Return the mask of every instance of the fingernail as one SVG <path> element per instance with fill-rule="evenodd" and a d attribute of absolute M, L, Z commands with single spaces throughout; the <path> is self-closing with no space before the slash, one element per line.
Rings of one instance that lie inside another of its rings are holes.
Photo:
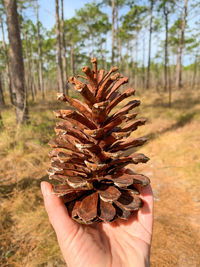
<path fill-rule="evenodd" d="M 41 190 L 44 197 L 48 196 L 50 194 L 49 189 L 46 184 L 45 182 L 41 182 Z"/>

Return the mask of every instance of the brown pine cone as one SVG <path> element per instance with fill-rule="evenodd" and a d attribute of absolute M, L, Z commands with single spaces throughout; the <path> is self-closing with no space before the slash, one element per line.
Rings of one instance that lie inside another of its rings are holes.
<path fill-rule="evenodd" d="M 57 123 L 55 128 L 56 136 L 49 144 L 54 149 L 50 152 L 51 162 L 51 167 L 48 171 L 50 179 L 56 179 L 62 183 L 58 185 L 54 185 L 54 193 L 58 196 L 62 196 L 71 217 L 81 223 L 88 224 L 95 222 L 110 222 L 118 218 L 128 219 L 133 211 L 137 210 L 143 205 L 139 193 L 135 185 L 145 186 L 149 184 L 149 179 L 144 175 L 135 173 L 124 167 L 131 163 L 137 164 L 146 162 L 150 159 L 141 153 L 131 153 L 130 149 L 143 145 L 148 140 L 144 137 L 138 138 L 129 137 L 140 125 L 144 125 L 146 119 L 140 119 L 134 120 L 138 113 L 129 113 L 134 108 L 140 105 L 140 101 L 136 100 L 132 100 L 121 109 L 111 112 L 121 101 L 130 96 L 134 95 L 135 90 L 130 88 L 120 94 L 119 87 L 128 82 L 128 77 L 120 77 L 119 73 L 113 74 L 119 68 L 113 67 L 109 72 L 105 74 L 103 69 L 97 70 L 97 61 L 94 57 L 91 61 L 93 64 L 93 71 L 88 67 L 81 68 L 85 76 L 78 75 L 85 81 L 83 83 L 73 76 L 68 80 L 82 96 L 85 102 L 70 98 L 63 94 L 58 93 L 58 99 L 71 105 L 73 109 L 55 111 L 56 117 L 64 120 Z"/>

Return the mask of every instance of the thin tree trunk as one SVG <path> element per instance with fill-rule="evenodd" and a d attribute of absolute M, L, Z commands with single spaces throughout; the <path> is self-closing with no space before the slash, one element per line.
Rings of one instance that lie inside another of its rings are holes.
<path fill-rule="evenodd" d="M 145 33 L 143 36 L 143 52 L 142 67 L 142 80 L 143 88 L 145 88 Z"/>
<path fill-rule="evenodd" d="M 0 129 L 4 127 L 2 118 L 1 113 L 1 109 L 0 111 Z"/>
<path fill-rule="evenodd" d="M 33 56 L 33 46 L 31 41 L 30 43 L 31 48 L 30 50 L 31 56 L 30 54 L 31 58 L 31 65 L 32 79 L 32 83 L 34 94 L 36 97 L 37 91 L 36 87 L 35 72 L 35 64 Z"/>
<path fill-rule="evenodd" d="M 192 80 L 192 89 L 194 89 L 196 84 L 196 80 L 197 68 L 197 54 L 195 55 L 194 70 Z"/>
<path fill-rule="evenodd" d="M 179 89 L 182 87 L 182 55 L 184 44 L 184 36 L 186 23 L 187 11 L 188 0 L 185 0 L 184 9 L 184 14 L 181 27 L 181 33 L 179 45 L 177 60 L 176 73 L 176 88 Z"/>
<path fill-rule="evenodd" d="M 22 19 L 22 24 L 23 36 L 25 43 L 25 56 L 27 60 L 27 66 L 25 68 L 25 75 L 26 79 L 24 79 L 28 82 L 26 82 L 27 94 L 29 90 L 30 92 L 31 90 L 32 101 L 36 100 L 35 99 L 34 93 L 32 85 L 32 78 L 31 67 L 30 60 L 28 52 L 28 43 L 26 30 L 24 26 L 24 22 Z M 28 93 L 27 96 L 28 98 Z"/>
<path fill-rule="evenodd" d="M 176 50 L 173 54 L 172 61 L 173 59 L 173 65 L 172 72 L 171 76 L 173 81 L 173 85 L 175 88 L 176 74 L 176 66 L 177 56 L 178 52 Z"/>
<path fill-rule="evenodd" d="M 103 46 L 103 42 L 101 39 L 100 44 L 100 49 L 101 61 L 101 65 L 104 69 L 104 59 Z"/>
<path fill-rule="evenodd" d="M 111 53 L 112 51 L 111 59 L 111 63 L 113 67 L 114 64 L 114 58 L 115 56 L 114 51 L 115 35 L 115 0 L 112 0 L 112 30 L 111 28 L 112 32 L 112 50 Z"/>
<path fill-rule="evenodd" d="M 130 75 L 129 74 L 130 71 L 129 64 L 128 58 L 129 60 L 129 53 L 130 49 L 129 40 L 127 43 L 127 49 L 126 62 L 126 74 L 129 78 Z"/>
<path fill-rule="evenodd" d="M 5 106 L 5 103 L 3 91 L 2 80 L 2 75 L 0 71 L 0 104 L 1 106 Z"/>
<path fill-rule="evenodd" d="M 67 80 L 67 70 L 66 53 L 66 49 L 65 34 L 64 17 L 64 11 L 63 4 L 63 0 L 61 0 L 61 19 L 62 35 L 62 56 L 63 72 L 63 80 L 65 93 L 68 95 L 68 88 L 69 88 Z"/>
<path fill-rule="evenodd" d="M 45 96 L 44 88 L 43 73 L 43 67 L 42 52 L 41 41 L 40 30 L 39 13 L 38 0 L 36 2 L 36 12 L 37 28 L 38 45 L 38 76 L 39 80 L 38 81 L 39 90 L 40 90 L 42 94 L 42 97 L 44 100 Z"/>
<path fill-rule="evenodd" d="M 1 25 L 2 35 L 2 43 L 5 56 L 6 70 L 7 83 L 9 92 L 10 100 L 11 104 L 14 105 L 13 93 L 12 89 L 11 78 L 11 73 L 10 68 L 9 59 L 7 51 L 7 49 L 5 41 L 4 30 L 2 17 L 0 16 Z"/>
<path fill-rule="evenodd" d="M 135 59 L 134 55 L 135 49 L 133 40 L 132 39 L 131 52 L 131 79 L 133 79 L 134 81 L 135 75 Z M 128 53 L 128 47 L 127 49 L 127 55 Z"/>
<path fill-rule="evenodd" d="M 149 42 L 148 57 L 148 63 L 147 74 L 147 78 L 146 89 L 149 89 L 150 85 L 150 76 L 151 60 L 151 47 L 152 31 L 152 26 L 153 16 L 153 12 L 154 0 L 151 0 L 150 14 L 150 18 L 149 33 Z"/>
<path fill-rule="evenodd" d="M 155 84 L 156 92 L 160 93 L 159 92 L 159 73 L 160 75 L 159 70 L 157 64 L 155 66 L 155 72 L 156 74 L 154 80 L 155 78 Z"/>
<path fill-rule="evenodd" d="M 90 35 L 88 33 L 88 40 L 87 44 L 88 48 L 88 54 L 90 58 L 91 56 L 91 48 L 90 39 Z"/>
<path fill-rule="evenodd" d="M 135 89 L 137 89 L 138 83 L 138 61 L 137 63 L 138 59 L 138 36 L 137 38 L 138 34 L 138 32 L 136 38 L 135 53 Z"/>
<path fill-rule="evenodd" d="M 169 90 L 168 88 L 169 94 L 169 104 L 168 102 L 170 108 L 172 105 L 172 85 L 171 72 L 170 67 L 168 67 L 168 71 L 169 83 L 168 81 L 169 85 Z"/>
<path fill-rule="evenodd" d="M 118 52 L 119 64 L 121 70 L 122 67 L 122 55 L 121 40 L 119 34 L 119 25 L 118 12 L 118 8 L 116 8 L 116 17 L 117 33 L 117 42 Z"/>
<path fill-rule="evenodd" d="M 15 104 L 16 108 L 16 115 L 17 123 L 19 124 L 24 123 L 27 119 L 28 121 L 28 107 L 26 99 L 24 79 L 24 66 L 22 50 L 22 46 L 20 36 L 20 30 L 18 18 L 17 7 L 16 0 L 5 0 L 4 2 L 6 14 L 7 19 L 8 33 L 10 48 L 10 54 L 12 73 L 12 83 L 14 90 L 16 93 L 16 100 Z"/>
<path fill-rule="evenodd" d="M 131 56 L 132 54 L 131 59 L 131 78 L 130 76 L 131 80 L 132 83 L 132 79 L 133 81 L 135 77 L 135 65 L 136 67 L 135 62 L 134 53 L 135 49 L 134 51 L 135 48 L 133 43 L 131 49 Z"/>
<path fill-rule="evenodd" d="M 59 1 L 57 0 L 55 0 L 56 12 L 56 36 L 57 40 L 56 44 L 57 50 L 58 68 L 58 78 L 59 88 L 59 92 L 64 93 L 63 78 L 62 59 L 61 61 L 61 48 L 60 31 L 60 27 L 59 10 Z"/>
<path fill-rule="evenodd" d="M 75 42 L 71 41 L 70 50 L 70 62 L 71 76 L 74 76 L 74 43 Z"/>
<path fill-rule="evenodd" d="M 108 65 L 107 67 L 108 63 L 107 65 L 107 60 L 105 56 L 104 67 L 104 69 L 107 69 Z M 106 37 L 105 46 L 104 50 L 107 51 L 107 39 Z"/>
<path fill-rule="evenodd" d="M 94 56 L 94 37 L 91 33 L 91 37 L 92 51 L 92 59 Z"/>
<path fill-rule="evenodd" d="M 166 5 L 164 5 L 164 9 L 165 23 L 165 53 L 164 70 L 164 91 L 167 92 L 168 82 L 168 76 L 167 78 L 168 72 L 168 16 L 169 12 L 166 8 Z"/>

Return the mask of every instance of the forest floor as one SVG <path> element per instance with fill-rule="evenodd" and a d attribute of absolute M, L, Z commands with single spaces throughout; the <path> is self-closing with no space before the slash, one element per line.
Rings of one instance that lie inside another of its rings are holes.
<path fill-rule="evenodd" d="M 200 92 L 188 91 L 184 90 L 173 94 L 173 104 L 170 109 L 167 104 L 167 95 L 150 92 L 136 96 L 137 99 L 141 99 L 140 116 L 148 119 L 147 125 L 138 129 L 136 135 L 149 135 L 149 142 L 139 150 L 151 159 L 147 164 L 139 165 L 133 168 L 150 177 L 155 199 L 153 240 L 151 254 L 151 267 L 169 266 L 192 267 L 200 266 L 200 215 L 199 211 L 200 207 L 200 123 Z M 0 194 L 1 198 L 0 205 L 0 267 L 16 267 L 55 266 L 65 266 L 64 262 L 57 244 L 54 232 L 50 225 L 45 211 L 39 186 L 41 180 L 49 180 L 46 171 L 49 165 L 48 153 L 50 149 L 47 143 L 54 135 L 53 129 L 55 124 L 55 120 L 52 111 L 65 106 L 56 100 L 55 94 L 51 93 L 44 102 L 40 100 L 30 104 L 30 113 L 31 123 L 20 128 L 16 128 L 14 110 L 10 107 L 6 107 L 2 112 L 4 128 L 0 133 Z"/>

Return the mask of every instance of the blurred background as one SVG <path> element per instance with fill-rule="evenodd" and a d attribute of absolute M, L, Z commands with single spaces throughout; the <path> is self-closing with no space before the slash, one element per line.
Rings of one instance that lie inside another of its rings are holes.
<path fill-rule="evenodd" d="M 155 205 L 155 219 L 153 240 L 151 254 L 151 266 L 176 266 L 185 267 L 200 266 L 200 215 L 199 211 L 200 205 L 199 181 L 200 173 L 200 13 L 200 0 L 99 0 L 95 1 L 83 0 L 70 1 L 66 0 L 0 0 L 0 176 L 0 266 L 65 266 L 53 231 L 48 221 L 39 187 L 41 180 L 49 180 L 46 171 L 50 161 L 48 155 L 49 149 L 48 142 L 54 135 L 55 118 L 52 111 L 66 106 L 56 100 L 56 92 L 63 92 L 72 97 L 79 98 L 67 81 L 70 76 L 81 74 L 81 67 L 90 64 L 90 57 L 98 58 L 98 67 L 108 70 L 113 66 L 118 66 L 121 75 L 129 77 L 129 85 L 136 89 L 136 99 L 143 101 L 139 109 L 140 117 L 146 117 L 149 121 L 134 134 L 138 136 L 147 135 L 150 141 L 139 150 L 152 159 L 146 164 L 131 167 L 150 177 L 154 193 Z"/>

